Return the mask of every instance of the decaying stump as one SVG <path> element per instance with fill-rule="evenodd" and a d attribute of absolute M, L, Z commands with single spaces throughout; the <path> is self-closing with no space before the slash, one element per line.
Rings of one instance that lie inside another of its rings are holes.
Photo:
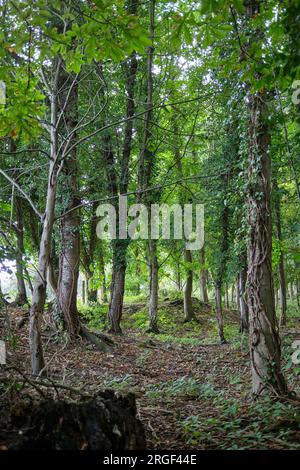
<path fill-rule="evenodd" d="M 136 417 L 135 395 L 131 394 L 124 397 L 118 397 L 113 391 L 104 391 L 92 397 L 84 398 L 77 402 L 71 402 L 50 399 L 34 402 L 23 399 L 19 401 L 12 407 L 5 410 L 0 418 L 0 447 L 15 450 L 31 449 L 36 450 L 40 449 L 47 450 L 129 450 L 145 448 L 145 439 L 142 425 Z"/>

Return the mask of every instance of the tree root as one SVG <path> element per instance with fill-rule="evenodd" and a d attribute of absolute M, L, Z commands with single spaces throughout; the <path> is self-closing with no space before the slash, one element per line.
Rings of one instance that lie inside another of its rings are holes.
<path fill-rule="evenodd" d="M 104 352 L 110 352 L 114 343 L 112 340 L 105 335 L 101 333 L 97 332 L 98 333 L 91 332 L 84 326 L 81 323 L 80 328 L 80 335 L 95 346 L 97 350 Z"/>

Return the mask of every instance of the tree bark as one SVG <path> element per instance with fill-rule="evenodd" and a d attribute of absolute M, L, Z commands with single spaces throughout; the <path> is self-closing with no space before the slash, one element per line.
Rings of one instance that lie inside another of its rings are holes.
<path fill-rule="evenodd" d="M 193 277 L 193 270 L 191 265 L 192 261 L 192 254 L 190 250 L 185 249 L 184 252 L 184 260 L 187 265 L 186 268 L 186 280 L 184 292 L 184 322 L 191 322 L 194 317 L 192 302 Z"/>
<path fill-rule="evenodd" d="M 250 336 L 250 355 L 252 375 L 252 391 L 256 398 L 269 389 L 282 396 L 287 393 L 287 386 L 281 370 L 280 360 L 281 356 L 280 345 L 275 309 L 272 270 L 272 237 L 270 181 L 271 171 L 271 165 L 269 149 L 270 141 L 270 132 L 267 120 L 267 93 L 263 90 L 254 94 L 248 94 L 248 104 L 250 117 L 249 128 L 249 165 L 248 169 L 249 177 L 249 224 L 248 261 L 247 298 L 249 310 Z M 257 0 L 252 0 L 246 8 L 248 18 L 254 18 L 259 14 L 261 1 Z M 250 41 L 259 36 L 261 32 L 254 30 Z"/>
<path fill-rule="evenodd" d="M 107 293 L 106 281 L 105 270 L 105 265 L 103 253 L 103 248 L 102 244 L 100 244 L 99 261 L 100 284 L 100 299 L 102 303 L 106 303 L 108 302 Z"/>
<path fill-rule="evenodd" d="M 32 302 L 30 310 L 29 331 L 29 339 L 31 354 L 31 367 L 33 375 L 38 375 L 43 369 L 45 365 L 44 361 L 41 337 L 41 322 L 46 298 L 47 276 L 47 271 L 51 249 L 52 232 L 53 228 L 56 191 L 57 187 L 57 174 L 59 167 L 58 163 L 57 146 L 57 90 L 58 80 L 61 69 L 61 60 L 57 59 L 55 66 L 55 70 L 52 90 L 49 97 L 50 103 L 50 157 L 45 212 L 44 211 L 42 231 L 39 250 L 37 272 L 34 285 L 32 297 Z"/>
<path fill-rule="evenodd" d="M 200 251 L 200 298 L 204 303 L 208 303 L 207 282 L 207 270 L 205 267 L 205 251 L 204 246 Z"/>
<path fill-rule="evenodd" d="M 222 300 L 221 291 L 221 287 L 219 284 L 215 284 L 215 290 L 216 310 L 216 315 L 218 324 L 218 328 L 219 336 L 221 344 L 225 344 L 226 342 L 225 336 L 224 334 L 223 317 Z"/>
<path fill-rule="evenodd" d="M 133 52 L 127 63 L 123 63 L 123 69 L 125 73 L 126 79 L 127 105 L 126 103 L 126 120 L 122 153 L 119 189 L 120 194 L 126 194 L 129 180 L 129 164 L 131 155 L 133 135 L 133 117 L 135 113 L 135 83 L 138 64 L 135 51 Z M 127 263 L 126 259 L 127 255 L 128 240 L 114 240 L 112 245 L 113 251 L 113 270 L 111 287 L 110 292 L 109 317 L 110 323 L 110 331 L 113 333 L 122 333 L 120 325 L 122 314 L 125 286 L 125 280 Z M 138 2 L 133 0 L 129 0 L 128 5 L 129 13 L 136 15 L 138 8 Z M 113 193 L 118 194 L 117 183 L 113 181 L 111 187 Z M 111 154 L 110 161 L 114 157 Z"/>
<path fill-rule="evenodd" d="M 17 296 L 14 302 L 17 306 L 22 306 L 28 302 L 25 284 L 24 275 L 24 262 L 23 258 L 24 252 L 24 235 L 23 212 L 22 201 L 20 197 L 16 195 L 15 199 L 16 211 L 16 236 L 17 240 L 16 263 L 17 291 L 18 291 Z"/>
<path fill-rule="evenodd" d="M 276 177 L 274 180 L 273 186 L 274 192 L 274 199 L 275 219 L 276 233 L 278 241 L 280 245 L 280 253 L 278 270 L 279 274 L 280 298 L 280 325 L 286 325 L 287 303 L 286 285 L 285 270 L 284 261 L 284 257 L 282 249 L 282 243 L 283 239 L 282 235 L 281 218 L 280 197 L 278 185 Z"/>
<path fill-rule="evenodd" d="M 157 322 L 158 293 L 159 286 L 158 279 L 158 269 L 157 248 L 157 244 L 156 240 L 149 240 L 149 273 L 150 277 L 149 302 L 149 327 L 148 332 L 159 333 L 159 330 Z"/>
<path fill-rule="evenodd" d="M 245 298 L 246 294 L 247 269 L 246 266 L 243 266 L 239 274 L 239 300 L 240 322 L 240 331 L 243 332 L 248 332 L 249 330 L 249 312 L 247 303 Z"/>
<path fill-rule="evenodd" d="M 121 240 L 117 239 L 112 241 L 113 247 L 113 264 L 112 279 L 110 293 L 109 314 L 110 328 L 109 332 L 116 334 L 123 333 L 120 325 L 122 315 L 124 294 L 125 286 L 125 278 L 127 262 L 126 260 L 127 246 L 127 240 Z M 124 244 L 126 247 L 125 249 Z"/>
<path fill-rule="evenodd" d="M 59 259 L 59 274 L 57 290 L 57 298 L 59 307 L 63 317 L 64 326 L 71 339 L 75 339 L 80 332 L 80 325 L 77 307 L 77 290 L 79 273 L 80 257 L 80 218 L 77 210 L 74 209 L 80 204 L 78 181 L 78 173 L 77 150 L 75 145 L 73 149 L 64 160 L 63 172 L 65 179 L 64 197 L 67 201 L 65 213 L 61 219 L 61 224 L 60 228 L 61 236 L 61 251 Z M 63 72 L 60 77 L 60 92 L 58 96 L 59 111 L 64 113 L 63 125 L 60 126 L 60 131 L 63 136 L 72 133 L 71 141 L 71 145 L 76 143 L 77 136 L 74 130 L 78 122 L 78 82 L 75 76 L 71 73 L 66 72 L 63 68 Z"/>

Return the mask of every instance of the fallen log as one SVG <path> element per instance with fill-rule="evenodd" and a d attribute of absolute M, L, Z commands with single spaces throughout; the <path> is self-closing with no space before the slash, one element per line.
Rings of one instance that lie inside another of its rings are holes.
<path fill-rule="evenodd" d="M 108 390 L 96 394 L 95 396 L 81 397 L 80 401 L 74 402 L 64 400 L 42 399 L 34 402 L 30 399 L 22 398 L 10 407 L 7 407 L 0 417 L 0 447 L 15 450 L 23 450 L 27 449 L 38 450 L 133 450 L 146 448 L 144 432 L 141 422 L 136 418 L 136 407 L 134 394 L 130 394 L 124 397 L 117 396 L 113 391 Z"/>

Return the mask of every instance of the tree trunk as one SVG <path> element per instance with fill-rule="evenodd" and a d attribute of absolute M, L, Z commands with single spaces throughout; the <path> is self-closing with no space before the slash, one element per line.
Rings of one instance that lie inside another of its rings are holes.
<path fill-rule="evenodd" d="M 52 241 L 51 253 L 50 255 L 48 269 L 48 279 L 52 289 L 54 293 L 56 293 L 58 282 L 59 264 L 59 260 L 56 251 L 55 243 L 53 239 Z"/>
<path fill-rule="evenodd" d="M 100 300 L 103 304 L 108 302 L 107 293 L 106 280 L 105 271 L 105 267 L 102 244 L 100 247 L 99 259 L 99 263 L 100 283 Z"/>
<path fill-rule="evenodd" d="M 148 332 L 159 333 L 159 329 L 157 323 L 157 318 L 158 296 L 158 270 L 157 247 L 157 240 L 149 240 L 149 259 L 150 281 L 149 304 L 149 327 Z"/>
<path fill-rule="evenodd" d="M 69 203 L 66 210 L 66 214 L 61 218 L 61 250 L 59 268 L 59 280 L 57 290 L 58 303 L 63 315 L 64 325 L 70 337 L 74 339 L 78 336 L 80 329 L 77 306 L 77 290 L 79 273 L 80 255 L 80 237 L 79 233 L 80 223 L 80 218 L 77 211 L 73 209 L 78 206 L 80 202 L 78 195 L 77 166 L 76 151 L 73 151 L 71 155 L 65 160 L 64 173 L 67 180 L 67 187 Z"/>
<path fill-rule="evenodd" d="M 86 302 L 86 287 L 85 283 L 86 284 L 85 280 L 82 280 L 82 302 L 85 306 Z"/>
<path fill-rule="evenodd" d="M 16 264 L 17 290 L 17 296 L 14 302 L 16 305 L 21 306 L 27 303 L 27 297 L 24 276 L 24 267 L 23 263 L 24 247 L 24 237 L 23 216 L 22 199 L 18 196 L 15 197 L 16 213 L 16 235 L 17 241 Z"/>
<path fill-rule="evenodd" d="M 126 119 L 121 162 L 121 170 L 119 188 L 119 193 L 124 195 L 127 191 L 129 179 L 128 172 L 132 148 L 133 130 L 133 117 L 135 113 L 135 83 L 138 63 L 135 52 L 133 52 L 127 63 L 122 64 L 126 77 L 126 90 L 127 94 L 126 115 Z M 127 263 L 126 260 L 128 244 L 128 240 L 124 240 L 120 239 L 112 242 L 113 253 L 113 270 L 111 287 L 110 292 L 109 317 L 110 323 L 110 331 L 113 333 L 121 333 L 121 327 L 120 325 L 122 314 L 125 286 L 125 280 Z M 111 193 L 118 194 L 116 179 L 116 175 L 112 173 L 111 164 L 113 159 L 113 155 L 106 152 L 106 159 L 112 180 L 110 183 Z M 136 15 L 138 8 L 138 2 L 132 0 L 128 0 L 128 9 L 130 13 Z"/>
<path fill-rule="evenodd" d="M 245 298 L 246 294 L 247 269 L 244 265 L 239 274 L 239 300 L 240 322 L 240 331 L 243 332 L 248 332 L 249 330 L 249 312 L 247 303 Z"/>
<path fill-rule="evenodd" d="M 110 324 L 110 332 L 116 334 L 123 333 L 120 324 L 122 314 L 123 304 L 125 284 L 126 263 L 127 245 L 127 240 L 121 240 L 117 239 L 112 241 L 113 249 L 113 262 L 112 281 L 111 285 L 110 294 L 109 313 L 108 313 Z"/>
<path fill-rule="evenodd" d="M 204 246 L 200 251 L 200 298 L 204 303 L 208 303 L 207 282 L 207 270 L 205 267 L 205 251 Z"/>
<path fill-rule="evenodd" d="M 63 317 L 64 326 L 71 339 L 75 339 L 78 335 L 80 331 L 80 326 L 77 307 L 77 293 L 80 259 L 80 218 L 77 210 L 73 209 L 80 204 L 78 184 L 78 168 L 76 142 L 77 136 L 75 131 L 78 121 L 78 82 L 73 74 L 63 70 L 60 79 L 60 91 L 58 99 L 60 112 L 64 112 L 64 118 L 60 130 L 63 136 L 72 133 L 71 142 L 73 149 L 64 160 L 63 174 L 65 179 L 64 198 L 67 202 L 61 222 L 60 230 L 61 234 L 61 251 L 59 261 L 59 277 L 57 291 L 57 298 L 59 307 Z"/>
<path fill-rule="evenodd" d="M 225 283 L 225 306 L 228 310 L 230 307 L 229 302 L 229 298 L 228 285 L 229 284 Z"/>
<path fill-rule="evenodd" d="M 281 218 L 280 197 L 278 185 L 276 177 L 275 176 L 273 185 L 274 193 L 274 199 L 275 219 L 276 233 L 278 241 L 280 245 L 280 254 L 278 271 L 279 271 L 280 300 L 280 325 L 286 325 L 287 302 L 286 287 L 285 270 L 284 261 L 284 257 L 282 249 L 282 240 L 283 242 L 281 223 Z"/>
<path fill-rule="evenodd" d="M 51 159 L 49 167 L 49 177 L 47 193 L 46 207 L 44 215 L 42 234 L 40 244 L 40 248 L 38 260 L 38 267 L 33 290 L 32 301 L 30 312 L 29 335 L 31 354 L 31 366 L 33 375 L 37 375 L 41 372 L 45 365 L 44 361 L 41 337 L 41 321 L 44 309 L 46 296 L 47 278 L 47 269 L 51 247 L 51 241 L 54 217 L 55 198 L 57 182 L 57 171 L 55 167 L 54 159 Z"/>
<path fill-rule="evenodd" d="M 247 297 L 249 312 L 250 334 L 250 354 L 252 374 L 252 390 L 255 397 L 260 396 L 265 390 L 270 389 L 281 396 L 287 392 L 287 386 L 281 370 L 280 360 L 281 356 L 278 328 L 275 311 L 272 269 L 272 236 L 270 183 L 271 165 L 269 149 L 270 141 L 270 133 L 267 121 L 267 97 L 264 90 L 253 94 L 248 93 L 248 103 L 250 116 L 249 129 L 249 217 L 248 221 L 250 229 L 248 247 L 248 275 L 247 284 L 248 288 Z M 259 14 L 260 0 L 252 0 L 247 7 L 247 17 L 254 18 Z M 259 36 L 259 31 L 255 30 L 252 35 L 252 39 Z"/>
<path fill-rule="evenodd" d="M 186 268 L 186 280 L 184 292 L 184 322 L 190 322 L 194 317 L 192 302 L 193 277 L 193 270 L 191 265 L 192 261 L 192 254 L 190 250 L 185 249 L 184 252 L 184 260 L 187 265 Z"/>
<path fill-rule="evenodd" d="M 180 268 L 180 264 L 178 263 L 176 267 L 175 275 L 176 277 L 176 285 L 179 292 L 181 292 L 182 288 L 181 273 Z"/>
<path fill-rule="evenodd" d="M 231 303 L 232 307 L 234 305 L 235 291 L 235 287 L 233 284 L 231 287 Z"/>
<path fill-rule="evenodd" d="M 38 375 L 43 369 L 45 364 L 44 361 L 41 337 L 41 322 L 46 298 L 47 276 L 47 271 L 51 247 L 52 234 L 54 219 L 55 199 L 56 195 L 58 166 L 57 155 L 57 85 L 57 81 L 60 73 L 61 65 L 60 59 L 58 59 L 55 68 L 55 79 L 53 82 L 53 89 L 50 95 L 50 108 L 51 112 L 50 121 L 51 125 L 50 130 L 50 157 L 46 201 L 46 205 L 43 220 L 43 224 L 39 250 L 37 271 L 33 290 L 29 326 L 29 339 L 31 354 L 31 367 L 33 375 Z"/>
<path fill-rule="evenodd" d="M 221 292 L 221 288 L 219 285 L 215 284 L 215 290 L 216 310 L 216 314 L 218 325 L 219 336 L 221 344 L 225 344 L 226 340 L 224 335 L 223 318 L 222 299 Z"/>
<path fill-rule="evenodd" d="M 86 286 L 87 300 L 88 304 L 95 303 L 97 302 L 97 289 L 95 289 L 91 288 L 92 272 L 88 269 L 85 274 Z"/>

